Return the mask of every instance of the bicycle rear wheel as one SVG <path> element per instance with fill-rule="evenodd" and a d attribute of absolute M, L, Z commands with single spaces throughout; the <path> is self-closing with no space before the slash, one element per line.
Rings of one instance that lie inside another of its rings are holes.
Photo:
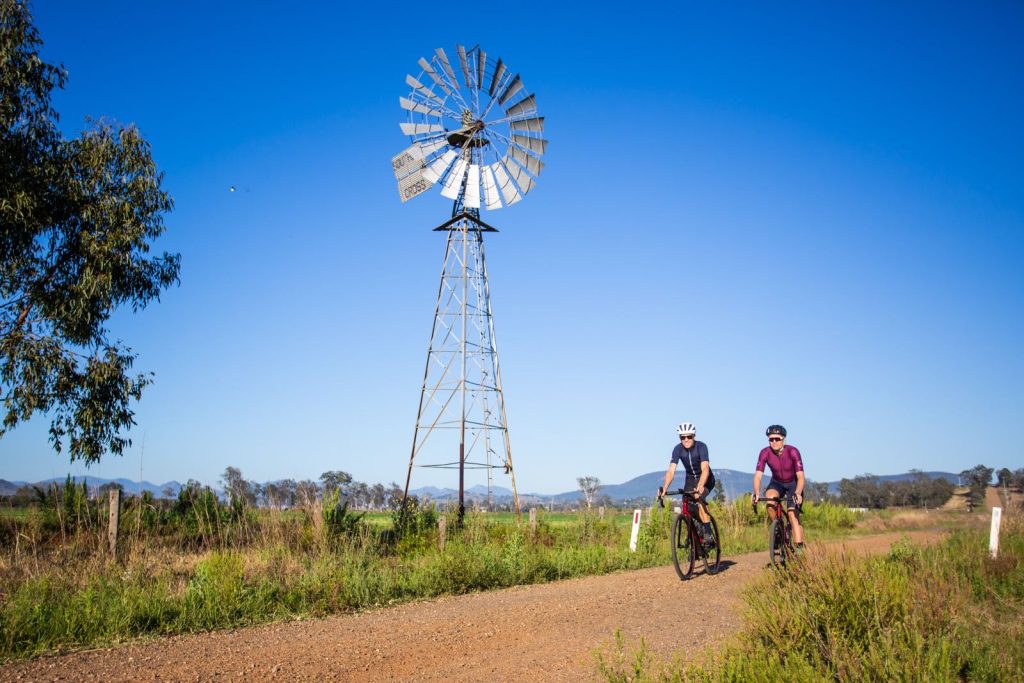
<path fill-rule="evenodd" d="M 691 541 L 689 525 L 684 515 L 680 514 L 676 518 L 673 525 L 671 538 L 673 563 L 676 571 L 681 580 L 686 580 L 692 575 L 694 566 L 694 545 Z"/>
<path fill-rule="evenodd" d="M 709 549 L 705 546 L 704 559 L 705 572 L 712 575 L 718 572 L 720 562 L 721 548 L 721 542 L 716 521 L 709 513 L 710 525 L 714 542 L 714 547 Z"/>
<path fill-rule="evenodd" d="M 771 565 L 778 567 L 785 567 L 788 561 L 789 551 L 788 545 L 786 537 L 785 522 L 781 519 L 777 519 L 772 522 L 770 530 L 770 549 Z"/>

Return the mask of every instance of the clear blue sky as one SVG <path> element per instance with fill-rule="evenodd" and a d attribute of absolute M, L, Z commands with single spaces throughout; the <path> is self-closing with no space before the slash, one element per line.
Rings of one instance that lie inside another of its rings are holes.
<path fill-rule="evenodd" d="M 388 160 L 408 144 L 398 127 L 405 78 L 433 48 L 480 44 L 519 70 L 537 96 L 550 144 L 539 186 L 523 203 L 486 215 L 502 231 L 486 243 L 518 489 L 546 493 L 572 489 L 581 474 L 614 483 L 666 466 L 678 421 L 693 421 L 710 448 L 713 466 L 751 471 L 768 423 L 784 423 L 814 480 L 921 469 L 958 471 L 974 465 L 1023 467 L 1024 355 L 1024 8 L 1018 3 L 728 3 L 492 5 L 473 18 L 452 6 L 415 4 L 105 2 L 50 2 L 34 4 L 47 59 L 67 65 L 69 86 L 55 97 L 67 135 L 77 134 L 88 115 L 135 123 L 149 141 L 176 205 L 159 248 L 182 252 L 181 284 L 140 315 L 117 315 L 113 332 L 140 353 L 138 369 L 157 373 L 138 408 L 131 450 L 87 471 L 95 476 L 214 482 L 228 464 L 254 479 L 315 478 L 326 469 L 344 469 L 363 482 L 404 481 L 444 243 L 431 228 L 449 216 L 451 204 L 435 191 L 401 205 Z M 69 464 L 49 449 L 42 419 L 0 440 L 0 477 L 13 480 L 62 476 Z M 413 485 L 455 485 L 453 472 L 416 471 Z"/>

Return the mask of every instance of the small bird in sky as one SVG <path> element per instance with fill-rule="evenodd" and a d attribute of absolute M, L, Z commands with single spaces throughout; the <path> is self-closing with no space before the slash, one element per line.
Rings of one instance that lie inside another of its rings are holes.
<path fill-rule="evenodd" d="M 235 186 L 230 186 L 229 191 L 230 192 L 235 192 L 236 190 Z"/>

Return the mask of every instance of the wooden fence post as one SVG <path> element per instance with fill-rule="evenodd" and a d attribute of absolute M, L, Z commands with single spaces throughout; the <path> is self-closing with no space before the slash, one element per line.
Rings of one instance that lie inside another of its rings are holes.
<path fill-rule="evenodd" d="M 535 508 L 531 508 L 529 511 L 529 521 L 531 532 L 535 533 L 537 525 L 537 512 Z"/>
<path fill-rule="evenodd" d="M 605 508 L 604 506 L 600 506 L 598 510 L 599 521 L 603 521 L 604 520 L 605 512 Z"/>
<path fill-rule="evenodd" d="M 443 551 L 446 544 L 446 517 L 442 514 L 438 520 L 438 539 L 439 549 Z"/>
<path fill-rule="evenodd" d="M 117 558 L 117 544 L 119 525 L 119 515 L 121 491 L 117 488 L 112 488 L 109 493 L 109 510 L 108 533 L 108 539 L 109 549 L 112 557 Z"/>

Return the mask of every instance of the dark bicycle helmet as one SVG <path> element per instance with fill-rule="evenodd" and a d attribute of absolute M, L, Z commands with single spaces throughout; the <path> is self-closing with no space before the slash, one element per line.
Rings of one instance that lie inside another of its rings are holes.
<path fill-rule="evenodd" d="M 766 436 L 770 436 L 774 434 L 780 435 L 785 438 L 787 435 L 787 431 L 783 426 L 775 424 L 776 425 L 770 425 L 766 430 Z"/>

